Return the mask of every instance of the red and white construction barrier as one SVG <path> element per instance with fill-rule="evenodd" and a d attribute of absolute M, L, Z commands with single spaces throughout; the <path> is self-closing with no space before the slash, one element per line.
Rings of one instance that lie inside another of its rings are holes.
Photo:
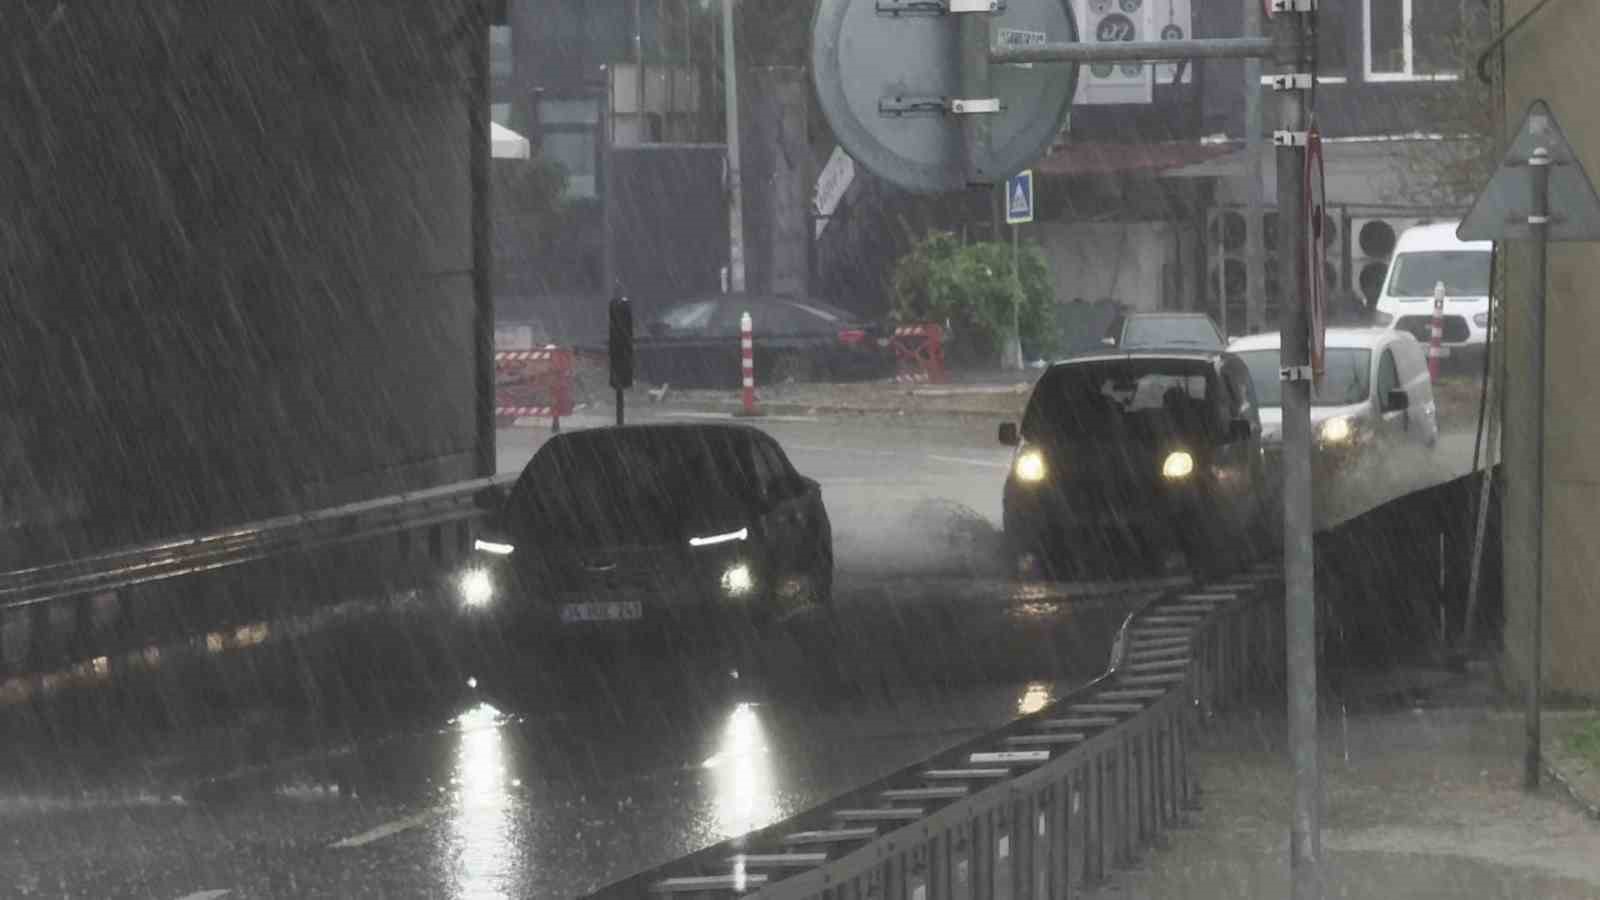
<path fill-rule="evenodd" d="M 559 430 L 560 418 L 571 415 L 574 408 L 573 393 L 574 351 L 551 346 L 536 350 L 500 351 L 495 354 L 496 382 L 495 416 L 499 425 L 523 425 L 530 419 L 550 419 L 553 429 Z"/>
<path fill-rule="evenodd" d="M 896 357 L 897 366 L 896 381 L 903 383 L 946 383 L 943 349 L 943 328 L 937 324 L 923 323 L 896 327 L 890 343 Z"/>

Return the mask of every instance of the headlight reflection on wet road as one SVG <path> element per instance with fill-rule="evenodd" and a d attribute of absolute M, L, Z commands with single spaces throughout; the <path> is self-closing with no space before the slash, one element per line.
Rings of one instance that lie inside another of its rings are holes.
<path fill-rule="evenodd" d="M 765 731 L 756 708 L 749 703 L 739 703 L 729 715 L 716 753 L 702 764 L 711 774 L 711 787 L 718 829 L 723 837 L 733 837 L 770 823 L 777 817 L 772 760 Z"/>
<path fill-rule="evenodd" d="M 454 802 L 450 811 L 451 843 L 454 849 L 453 896 L 458 898 L 509 897 L 511 862 L 519 853 L 512 830 L 512 785 L 506 774 L 503 725 L 507 723 L 498 710 L 487 704 L 479 704 L 461 715 L 456 722 L 460 737 L 452 781 Z"/>

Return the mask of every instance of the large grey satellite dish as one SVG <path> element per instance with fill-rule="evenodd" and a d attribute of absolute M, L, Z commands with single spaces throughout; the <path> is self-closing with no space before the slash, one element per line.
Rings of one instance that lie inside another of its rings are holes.
<path fill-rule="evenodd" d="M 959 98 L 959 16 L 983 13 L 943 14 L 941 0 L 820 0 L 813 26 L 812 69 L 820 104 L 839 142 L 857 162 L 879 176 L 915 192 L 955 191 L 967 186 L 962 137 L 962 116 L 945 111 L 948 101 Z M 1075 63 L 990 66 L 990 96 L 1001 101 L 999 113 L 970 113 L 990 117 L 991 137 L 987 156 L 978 163 L 998 181 L 1028 166 L 1043 155 L 1063 126 L 1078 84 Z M 1078 31 L 1069 0 L 1007 0 L 992 17 L 991 34 L 996 45 L 1078 41 Z"/>

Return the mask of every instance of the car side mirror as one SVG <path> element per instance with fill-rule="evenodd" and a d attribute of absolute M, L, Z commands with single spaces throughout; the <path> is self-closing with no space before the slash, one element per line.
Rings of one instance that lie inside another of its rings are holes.
<path fill-rule="evenodd" d="M 1110 336 L 1102 337 L 1101 343 L 1103 346 L 1112 347 L 1117 346 L 1117 338 Z"/>
<path fill-rule="evenodd" d="M 1000 425 L 998 431 L 998 437 L 999 443 L 1005 446 L 1014 447 L 1020 445 L 1020 437 L 1016 423 L 1007 422 Z"/>
<path fill-rule="evenodd" d="M 1252 437 L 1254 432 L 1251 422 L 1245 418 L 1235 418 L 1229 421 L 1228 434 L 1230 441 L 1238 442 L 1247 441 Z"/>
<path fill-rule="evenodd" d="M 1383 409 L 1384 413 L 1393 412 L 1403 412 L 1409 410 L 1409 395 L 1402 389 L 1395 389 L 1388 392 L 1383 401 Z"/>

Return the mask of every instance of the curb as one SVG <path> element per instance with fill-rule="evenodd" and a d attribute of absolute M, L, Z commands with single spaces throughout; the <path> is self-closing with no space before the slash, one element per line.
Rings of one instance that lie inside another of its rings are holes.
<path fill-rule="evenodd" d="M 1585 796 L 1572 780 L 1562 773 L 1559 767 L 1541 754 L 1541 768 L 1548 777 L 1559 785 L 1568 796 L 1580 809 L 1585 816 L 1596 822 L 1600 822 L 1600 803 L 1596 799 Z"/>

